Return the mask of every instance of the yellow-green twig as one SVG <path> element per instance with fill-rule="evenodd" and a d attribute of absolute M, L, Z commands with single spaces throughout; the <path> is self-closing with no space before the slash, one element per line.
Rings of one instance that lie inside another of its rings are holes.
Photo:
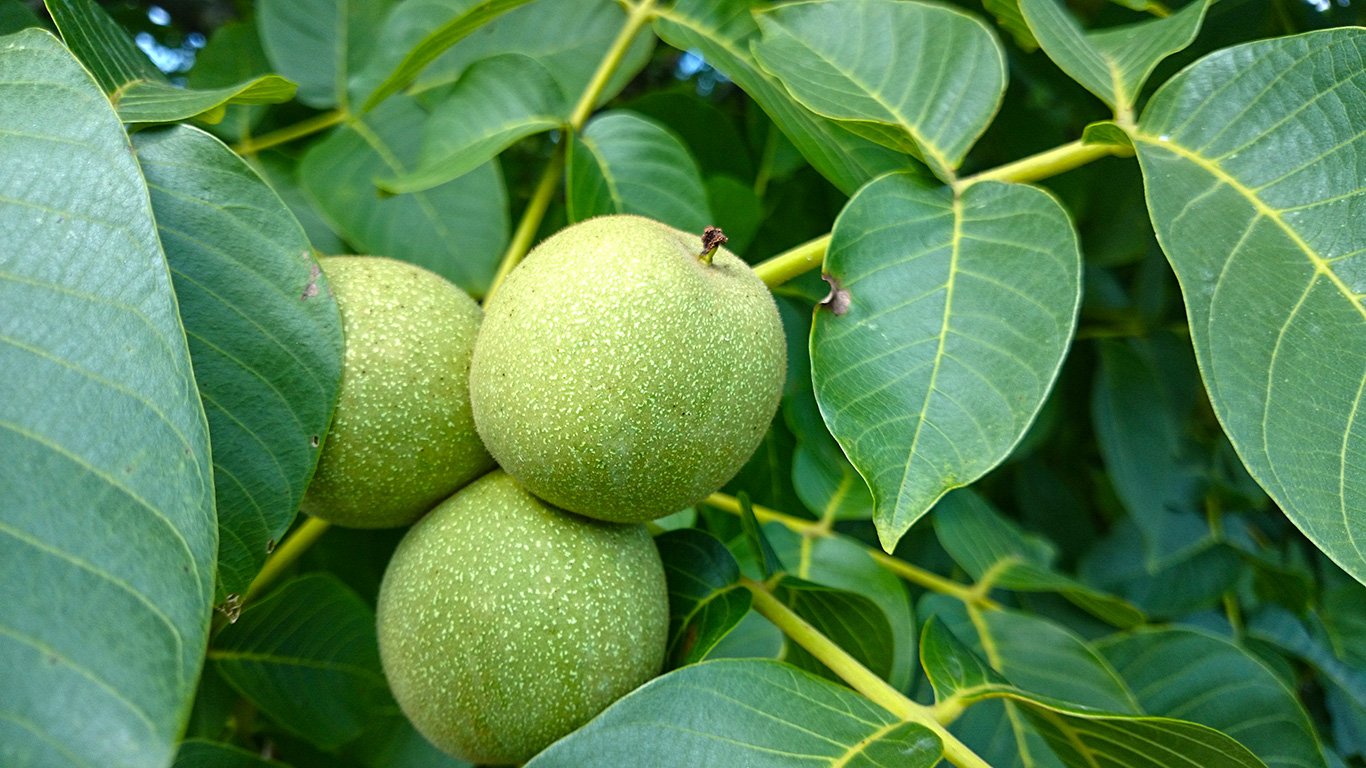
<path fill-rule="evenodd" d="M 765 584 L 742 577 L 742 585 L 752 593 L 754 609 L 766 618 L 859 693 L 901 719 L 919 724 L 934 732 L 941 740 L 945 759 L 959 768 L 992 768 L 983 759 L 962 743 L 935 719 L 934 710 L 911 700 L 876 675 L 775 597 Z"/>
<path fill-rule="evenodd" d="M 754 272 L 770 287 L 781 284 L 813 269 L 821 268 L 832 235 L 827 234 L 802 244 L 760 263 L 754 267 Z"/>
<path fill-rule="evenodd" d="M 285 537 L 267 559 L 263 567 L 246 591 L 240 603 L 245 604 L 256 597 L 269 586 L 309 548 L 330 526 L 329 522 L 309 516 L 299 527 Z"/>
<path fill-rule="evenodd" d="M 349 118 L 349 114 L 342 110 L 336 110 L 324 113 L 255 138 L 246 139 L 232 147 L 237 153 L 245 155 L 254 154 L 262 150 L 307 136 L 343 122 Z"/>
<path fill-rule="evenodd" d="M 655 0 L 641 0 L 637 4 L 625 6 L 628 19 L 606 53 L 571 113 L 564 132 L 519 223 L 513 238 L 504 254 L 485 298 L 485 304 L 530 249 L 563 172 L 568 144 L 583 126 L 593 111 L 607 84 L 618 67 L 638 32 L 654 17 Z"/>
<path fill-rule="evenodd" d="M 960 180 L 956 187 L 963 189 L 976 182 L 993 180 L 1026 183 L 1048 178 L 1076 168 L 1101 158 L 1113 155 L 1121 148 L 1111 144 L 1090 144 L 1077 140 L 1023 159 L 987 170 Z"/>

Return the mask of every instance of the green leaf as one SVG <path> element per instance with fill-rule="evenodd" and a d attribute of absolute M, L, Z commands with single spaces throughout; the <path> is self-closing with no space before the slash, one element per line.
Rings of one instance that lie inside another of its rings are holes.
<path fill-rule="evenodd" d="M 39 28 L 0 38 L 0 207 L 0 229 L 5 245 L 0 283 L 0 470 L 0 736 L 0 764 L 13 765 L 141 767 L 168 765 L 189 714 L 208 632 L 217 544 L 208 435 L 171 283 L 144 184 L 126 134 L 98 85 L 56 38 Z"/>
<path fill-rule="evenodd" d="M 234 21 L 223 25 L 214 31 L 206 46 L 196 54 L 194 65 L 187 75 L 188 84 L 191 88 L 208 90 L 229 86 L 268 73 L 269 66 L 254 23 Z M 226 141 L 239 141 L 249 134 L 265 113 L 265 109 L 260 106 L 239 104 L 227 107 L 224 118 L 208 130 Z"/>
<path fill-rule="evenodd" d="M 324 254 L 341 254 L 349 251 L 341 239 L 324 219 L 300 187 L 297 178 L 298 161 L 276 153 L 261 153 L 247 160 L 288 206 L 307 234 L 314 251 Z"/>
<path fill-rule="evenodd" d="M 717 660 L 682 668 L 651 682 L 622 699 L 584 727 L 550 747 L 527 764 L 527 768 L 618 768 L 622 765 L 744 766 L 748 768 L 789 768 L 794 765 L 838 767 L 895 765 L 899 768 L 932 768 L 943 756 L 939 737 L 922 725 L 903 721 L 848 689 L 781 663 L 763 660 Z"/>
<path fill-rule="evenodd" d="M 261 42 L 273 69 L 298 84 L 298 99 L 306 105 L 318 108 L 347 107 L 347 81 L 350 76 L 361 69 L 375 49 L 377 31 L 394 0 L 261 0 L 256 6 L 258 28 Z"/>
<path fill-rule="evenodd" d="M 693 529 L 679 529 L 660 535 L 655 540 L 661 556 L 669 589 L 670 615 L 669 637 L 666 668 L 676 668 L 699 661 L 746 616 L 751 606 L 751 592 L 739 586 L 740 572 L 736 561 L 724 544 L 709 534 Z"/>
<path fill-rule="evenodd" d="M 624 110 L 615 110 L 596 115 L 571 144 L 567 185 L 567 205 L 571 223 L 604 214 L 627 213 L 652 218 L 684 231 L 701 234 L 704 228 L 712 224 L 706 193 L 696 162 L 680 139 L 667 128 L 653 120 Z"/>
<path fill-rule="evenodd" d="M 231 745 L 202 739 L 189 739 L 180 744 L 172 768 L 289 768 L 284 763 L 263 758 L 256 754 Z"/>
<path fill-rule="evenodd" d="M 1070 219 L 1056 199 L 1038 188 L 997 182 L 976 183 L 957 195 L 948 188 L 928 188 L 907 174 L 889 175 L 866 186 L 848 204 L 836 222 L 824 269 L 850 301 L 846 313 L 838 315 L 824 306 L 816 312 L 810 346 L 816 396 L 829 429 L 872 489 L 878 535 L 887 550 L 947 491 L 971 483 L 1009 456 L 1044 403 L 1072 338 L 1080 296 L 1080 253 Z"/>
<path fill-rule="evenodd" d="M 895 643 L 890 622 L 878 603 L 858 592 L 833 588 L 790 575 L 783 575 L 774 587 L 773 595 L 872 672 L 884 679 L 889 679 L 893 671 Z M 819 660 L 796 643 L 789 642 L 784 660 L 797 667 L 839 681 L 839 677 Z"/>
<path fill-rule="evenodd" d="M 1165 84 L 1146 108 L 1135 139 L 1157 236 L 1180 281 L 1200 369 L 1216 413 L 1246 467 L 1293 522 L 1332 559 L 1359 580 L 1366 580 L 1366 519 L 1359 512 L 1366 500 L 1366 434 L 1356 418 L 1366 377 L 1366 313 L 1359 267 L 1366 231 L 1341 225 L 1355 215 L 1366 181 L 1366 169 L 1353 161 L 1366 147 L 1366 111 L 1361 100 L 1366 29 L 1336 29 L 1233 47 L 1208 56 Z"/>
<path fill-rule="evenodd" d="M 93 0 L 46 0 L 46 6 L 66 45 L 82 62 L 106 94 L 113 95 L 130 82 L 142 81 L 167 84 L 169 80 L 136 45 L 128 33 Z"/>
<path fill-rule="evenodd" d="M 403 59 L 366 100 L 361 112 L 368 112 L 386 98 L 406 87 L 418 74 L 448 49 L 477 29 L 498 16 L 530 0 L 483 0 L 457 13 L 455 17 L 429 33 L 410 49 Z"/>
<path fill-rule="evenodd" d="M 1163 59 L 1186 48 L 1196 38 L 1211 0 L 1195 0 L 1170 16 L 1092 32 L 1085 32 L 1068 10 L 1056 0 L 1018 0 L 1020 8 L 1040 46 L 1061 69 L 1116 110 L 1117 115 L 1130 115 L 1146 80 Z"/>
<path fill-rule="evenodd" d="M 443 753 L 416 731 L 412 724 L 400 711 L 393 715 L 381 717 L 370 722 L 364 735 L 344 748 L 344 753 L 370 768 L 474 768 L 472 764 Z M 325 764 L 329 768 L 335 763 L 329 762 Z"/>
<path fill-rule="evenodd" d="M 210 432 L 220 535 L 218 573 L 220 594 L 243 592 L 260 569 L 270 549 L 288 530 L 315 467 L 339 387 L 342 363 L 342 335 L 338 309 L 302 229 L 279 197 L 231 150 L 200 130 L 182 126 L 136 133 L 133 144 L 148 184 L 161 240 L 172 274 Z"/>
<path fill-rule="evenodd" d="M 269 104 L 286 102 L 293 98 L 296 90 L 295 84 L 277 75 L 267 75 L 227 87 L 207 90 L 190 90 L 163 83 L 147 82 L 135 82 L 120 91 L 114 99 L 120 119 L 129 124 L 172 122 L 198 117 L 214 122 L 207 117 L 229 105 Z"/>
<path fill-rule="evenodd" d="M 1120 342 L 1104 340 L 1099 342 L 1100 362 L 1092 395 L 1091 412 L 1098 443 L 1114 490 L 1143 534 L 1145 550 L 1152 566 L 1179 559 L 1194 547 L 1203 546 L 1207 524 L 1196 516 L 1200 490 L 1192 467 L 1182 466 L 1182 432 L 1187 414 L 1180 412 L 1162 383 L 1166 373 L 1157 366 L 1152 348 L 1141 342 Z"/>
<path fill-rule="evenodd" d="M 389 192 L 402 193 L 425 190 L 450 181 L 491 160 L 509 146 L 522 138 L 561 127 L 571 108 L 555 79 L 536 59 L 515 53 L 499 55 L 476 63 L 468 68 L 452 92 L 434 110 L 425 124 L 422 150 L 417 170 L 403 176 L 376 180 L 379 186 Z"/>
<path fill-rule="evenodd" d="M 432 190 L 386 198 L 378 196 L 371 180 L 379 176 L 406 173 L 415 163 L 426 114 L 410 97 L 398 96 L 386 100 L 379 108 L 338 129 L 309 149 L 298 170 L 302 187 L 329 225 L 361 253 L 390 257 L 414 263 L 440 274 L 474 295 L 486 290 L 508 237 L 508 218 L 506 192 L 497 166 L 489 163 Z"/>
<path fill-rule="evenodd" d="M 840 121 L 856 133 L 898 151 L 916 155 L 941 179 L 951 180 L 967 152 L 993 118 L 1005 92 L 1005 57 L 992 31 L 977 18 L 952 7 L 897 0 L 822 0 L 782 5 L 755 15 L 764 36 L 751 44 L 759 64 L 779 78 L 795 99 L 817 114 Z"/>
<path fill-rule="evenodd" d="M 380 666 L 373 610 L 332 574 L 316 572 L 293 579 L 242 612 L 237 622 L 222 629 L 208 653 L 226 682 L 279 725 L 324 750 L 331 750 L 359 736 L 374 716 L 394 707 Z"/>
<path fill-rule="evenodd" d="M 536 59 L 554 75 L 564 93 L 576 98 L 589 84 L 604 52 L 610 47 L 627 20 L 623 8 L 612 0 L 539 0 L 534 4 L 512 10 L 482 25 L 476 34 L 469 35 L 440 55 L 418 75 L 408 91 L 414 95 L 440 91 L 463 76 L 464 70 L 477 61 L 504 53 L 520 53 Z M 363 92 L 389 75 L 406 52 L 474 5 L 470 0 L 405 0 L 390 16 L 381 37 L 380 51 L 372 64 L 352 88 Z M 650 60 L 655 38 L 649 34 L 639 34 L 629 47 L 597 102 L 599 106 L 614 97 Z"/>
<path fill-rule="evenodd" d="M 709 208 L 714 218 L 713 225 L 722 229 L 728 238 L 726 248 L 743 258 L 759 229 L 764 217 L 763 203 L 750 184 L 745 183 L 730 175 L 714 175 L 706 178 L 705 183 Z"/>
<path fill-rule="evenodd" d="M 928 595 L 920 602 L 920 613 L 941 621 L 959 638 L 977 654 L 987 648 L 996 670 L 1018 688 L 1031 693 L 1102 711 L 1137 715 L 1143 711 L 1124 680 L 1098 650 L 1066 627 L 1044 618 L 1015 610 L 982 610 L 978 621 L 971 621 L 962 601 L 943 595 Z"/>
<path fill-rule="evenodd" d="M 1344 662 L 1326 642 L 1312 635 L 1301 621 L 1287 611 L 1275 606 L 1268 606 L 1255 613 L 1247 623 L 1248 637 L 1271 644 L 1304 661 L 1319 671 L 1321 675 L 1344 693 L 1357 707 L 1366 709 L 1366 670 Z"/>
<path fill-rule="evenodd" d="M 0 35 L 7 35 L 31 27 L 41 27 L 42 23 L 34 12 L 20 0 L 0 0 Z"/>
<path fill-rule="evenodd" d="M 1100 765 L 1128 768 L 1266 768 L 1258 758 L 1233 739 L 1206 726 L 1168 718 L 1107 713 L 1032 694 L 1008 684 L 1000 675 L 991 671 L 934 616 L 925 623 L 921 644 L 922 661 L 935 688 L 937 702 L 953 701 L 966 706 L 991 698 L 1003 698 L 1020 705 L 1063 763 L 1072 768 L 1095 768 Z"/>
<path fill-rule="evenodd" d="M 865 544 L 840 535 L 805 538 L 777 523 L 769 523 L 765 530 L 783 562 L 794 564 L 793 574 L 807 581 L 860 595 L 872 601 L 887 619 L 891 632 L 890 646 L 891 654 L 888 682 L 901 691 L 908 688 L 918 665 L 916 649 L 918 631 L 905 586 L 899 578 L 872 559 Z"/>
<path fill-rule="evenodd" d="M 764 579 L 770 578 L 777 573 L 785 570 L 784 566 L 756 518 L 748 494 L 741 490 L 738 494 L 743 539 L 758 564 L 760 576 Z"/>
<path fill-rule="evenodd" d="M 1079 569 L 1082 580 L 1097 588 L 1121 597 L 1137 606 L 1152 619 L 1174 619 L 1218 602 L 1224 593 L 1235 588 L 1243 567 L 1239 555 L 1228 547 L 1215 544 L 1206 531 L 1201 536 L 1203 544 L 1187 548 L 1189 554 L 1154 564 L 1146 557 L 1141 531 L 1127 518 L 1115 526 L 1109 535 L 1097 542 L 1082 562 Z"/>
<path fill-rule="evenodd" d="M 1265 665 L 1239 647 L 1223 639 L 1190 629 L 1151 629 L 1101 642 L 1100 650 L 1126 680 L 1146 713 L 1168 717 L 1179 717 L 1214 728 L 1238 740 L 1271 768 L 1327 768 L 1309 717 L 1293 692 Z"/>
<path fill-rule="evenodd" d="M 756 0 L 676 0 L 672 5 L 659 8 L 654 30 L 664 41 L 681 50 L 697 49 L 710 64 L 733 81 L 762 108 L 814 167 L 847 195 L 875 176 L 891 171 L 911 170 L 914 164 L 903 155 L 858 135 L 839 123 L 817 115 L 793 99 L 778 79 L 759 68 L 750 51 L 751 41 L 758 38 L 758 28 L 751 14 L 754 9 L 767 7 Z"/>
<path fill-rule="evenodd" d="M 1053 545 L 1045 538 L 1025 532 L 1018 524 L 1002 515 L 972 489 L 962 489 L 946 495 L 935 508 L 934 523 L 937 537 L 950 556 L 976 580 L 990 573 L 994 587 L 1021 592 L 1054 592 L 1099 618 L 1120 627 L 1131 627 L 1144 621 L 1143 613 L 1126 601 L 1092 588 L 1052 569 L 1055 553 Z"/>
<path fill-rule="evenodd" d="M 1032 52 L 1038 48 L 1039 44 L 1030 30 L 1026 21 L 1020 9 L 1019 0 L 983 0 L 983 9 L 994 16 L 998 25 L 1005 31 L 1011 34 L 1018 46 L 1027 53 Z"/>

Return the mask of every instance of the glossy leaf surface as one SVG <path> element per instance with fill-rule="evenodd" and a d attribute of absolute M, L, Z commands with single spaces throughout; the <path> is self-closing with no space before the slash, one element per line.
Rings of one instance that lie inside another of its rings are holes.
<path fill-rule="evenodd" d="M 1357 418 L 1366 384 L 1366 285 L 1361 279 L 1366 230 L 1340 225 L 1359 217 L 1366 202 L 1366 169 L 1353 159 L 1366 149 L 1365 29 L 1336 29 L 1233 47 L 1207 57 L 1164 85 L 1145 110 L 1135 139 L 1157 235 L 1179 279 L 1201 372 L 1217 416 L 1250 473 L 1303 532 L 1357 580 L 1366 580 L 1366 516 L 1366 426 Z"/>
<path fill-rule="evenodd" d="M 678 0 L 660 10 L 654 27 L 661 39 L 682 50 L 699 49 L 711 64 L 742 88 L 767 113 L 802 154 L 817 170 L 845 193 L 851 193 L 865 182 L 882 173 L 911 169 L 911 161 L 897 152 L 858 135 L 839 123 L 817 115 L 793 99 L 777 78 L 760 68 L 750 50 L 750 43 L 760 35 L 751 11 L 764 6 L 754 0 Z"/>
<path fill-rule="evenodd" d="M 621 700 L 583 728 L 555 744 L 528 763 L 526 768 L 618 768 L 622 765 L 743 765 L 749 768 L 788 768 L 795 764 L 837 768 L 841 766 L 897 766 L 901 768 L 932 768 L 942 756 L 940 739 L 922 725 L 905 722 L 848 689 L 781 663 L 763 660 L 719 660 L 686 667 L 652 681 Z"/>
<path fill-rule="evenodd" d="M 570 153 L 567 188 L 567 206 L 571 222 L 611 213 L 629 213 L 655 219 L 678 229 L 700 235 L 705 227 L 712 224 L 705 188 L 695 161 L 679 138 L 660 123 L 628 111 L 610 111 L 594 117 L 574 140 Z"/>
<path fill-rule="evenodd" d="M 781 80 L 793 97 L 815 113 L 844 122 L 849 129 L 879 143 L 923 160 L 942 179 L 949 179 L 996 112 L 1005 89 L 1005 58 L 993 33 L 976 17 L 946 6 L 895 0 L 825 0 L 782 5 L 757 15 L 763 38 L 751 44 L 759 63 Z"/>
<path fill-rule="evenodd" d="M 874 494 L 878 535 L 887 550 L 947 491 L 971 483 L 1008 456 L 1044 402 L 1071 340 L 1080 296 L 1080 255 L 1069 217 L 1056 200 L 1038 188 L 995 182 L 975 183 L 958 196 L 946 188 L 928 188 L 908 175 L 889 175 L 867 186 L 848 204 L 837 221 L 824 270 L 850 298 L 848 312 L 838 315 L 824 307 L 817 312 L 811 337 L 812 376 L 825 422 Z"/>

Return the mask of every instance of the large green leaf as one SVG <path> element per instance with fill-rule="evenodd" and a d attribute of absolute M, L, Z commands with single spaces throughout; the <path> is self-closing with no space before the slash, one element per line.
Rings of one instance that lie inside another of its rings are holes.
<path fill-rule="evenodd" d="M 69 49 L 79 58 L 107 94 L 114 94 L 129 83 L 140 81 L 166 84 L 170 81 L 137 46 L 125 30 L 116 22 L 93 0 L 46 0 L 46 7 Z"/>
<path fill-rule="evenodd" d="M 872 601 L 887 619 L 891 632 L 890 648 L 891 654 L 888 682 L 900 690 L 905 690 L 910 684 L 918 663 L 916 649 L 918 630 L 904 583 L 899 578 L 872 559 L 866 545 L 844 536 L 802 537 L 778 523 L 770 523 L 765 526 L 765 531 L 782 561 L 793 568 L 793 574 L 810 582 L 861 595 Z"/>
<path fill-rule="evenodd" d="M 1195 721 L 1234 737 L 1263 760 L 1271 768 L 1325 768 L 1326 764 L 1308 715 L 1292 690 L 1260 661 L 1229 641 L 1190 629 L 1144 630 L 1101 643 L 1100 650 L 1126 680 L 1146 713 Z"/>
<path fill-rule="evenodd" d="M 619 768 L 624 765 L 744 766 L 748 768 L 789 768 L 793 766 L 930 768 L 939 762 L 943 749 L 938 737 L 924 726 L 903 721 L 848 689 L 781 663 L 763 660 L 719 660 L 686 667 L 652 681 L 621 700 L 583 728 L 551 746 L 527 764 L 527 768 Z"/>
<path fill-rule="evenodd" d="M 1071 13 L 1056 0 L 1018 0 L 1020 9 L 1039 44 L 1061 69 L 1116 110 L 1117 114 L 1130 116 L 1145 81 L 1161 60 L 1189 46 L 1198 33 L 1211 0 L 1195 0 L 1170 16 L 1088 33 L 1083 30 Z"/>
<path fill-rule="evenodd" d="M 499 171 L 495 164 L 486 164 L 446 184 L 420 192 L 381 199 L 372 181 L 379 176 L 401 174 L 414 167 L 427 114 L 408 96 L 394 96 L 373 111 L 336 131 L 310 148 L 299 167 L 300 184 L 332 228 L 360 252 L 404 260 L 432 270 L 475 295 L 486 289 L 509 233 L 506 193 Z"/>
<path fill-rule="evenodd" d="M 362 111 L 368 111 L 389 96 L 401 90 L 427 66 L 448 49 L 489 21 L 530 0 L 481 0 L 457 13 L 454 17 L 429 33 L 408 51 L 403 59 L 365 101 Z"/>
<path fill-rule="evenodd" d="M 649 217 L 684 231 L 701 234 L 705 227 L 713 225 L 706 192 L 696 162 L 680 139 L 662 124 L 631 112 L 618 110 L 600 114 L 589 121 L 583 132 L 575 137 L 570 154 L 567 185 L 567 205 L 571 223 L 604 214 L 627 213 Z"/>
<path fill-rule="evenodd" d="M 908 175 L 895 173 L 867 185 L 848 204 L 836 222 L 824 269 L 849 301 L 844 314 L 822 307 L 815 316 L 810 345 L 815 393 L 828 426 L 874 494 L 878 535 L 887 550 L 947 491 L 973 482 L 1007 457 L 1043 405 L 1072 338 L 1080 299 L 1080 254 L 1071 221 L 1057 200 L 1039 188 L 998 182 L 977 183 L 957 194 L 947 188 L 930 188 Z"/>
<path fill-rule="evenodd" d="M 670 616 L 667 662 L 669 668 L 679 667 L 699 661 L 746 616 L 751 606 L 751 593 L 739 585 L 740 571 L 734 558 L 724 544 L 709 534 L 693 529 L 682 529 L 665 533 L 656 538 L 669 588 Z"/>
<path fill-rule="evenodd" d="M 50 33 L 32 28 L 0 39 L 0 229 L 5 243 L 0 287 L 0 524 L 0 765 L 159 767 L 169 764 L 190 709 L 208 630 L 217 544 L 208 435 L 175 298 L 144 184 L 125 132 L 96 82 Z"/>
<path fill-rule="evenodd" d="M 380 666 L 373 609 L 330 573 L 316 572 L 293 579 L 242 612 L 237 622 L 222 629 L 207 655 L 230 685 L 280 726 L 329 751 L 361 735 L 373 717 L 395 708 Z"/>
<path fill-rule="evenodd" d="M 986 500 L 971 489 L 962 489 L 946 495 L 935 508 L 934 521 L 936 534 L 941 544 L 953 559 L 976 580 L 989 574 L 995 587 L 1022 592 L 1054 592 L 1101 619 L 1121 627 L 1130 627 L 1142 622 L 1143 613 L 1124 600 L 1094 589 L 1052 569 L 1055 554 L 1052 543 L 1040 536 L 1027 533 L 1016 523 L 1000 514 Z"/>
<path fill-rule="evenodd" d="M 1366 149 L 1366 29 L 1329 30 L 1239 46 L 1210 55 L 1168 82 L 1151 101 L 1134 136 L 1157 236 L 1180 281 L 1198 361 L 1215 412 L 1249 471 L 1304 534 L 1358 580 L 1366 580 L 1366 516 L 1366 426 L 1356 419 L 1366 385 L 1366 312 L 1361 264 L 1366 246 L 1366 229 L 1343 224 L 1358 220 L 1366 194 L 1366 168 L 1354 159 Z"/>
<path fill-rule="evenodd" d="M 231 150 L 201 131 L 184 126 L 136 133 L 133 144 L 149 186 L 160 237 L 171 270 L 210 431 L 220 534 L 218 572 L 220 593 L 242 593 L 292 522 L 319 455 L 319 445 L 329 423 L 341 376 L 342 338 L 338 309 L 302 229 L 279 197 Z"/>
<path fill-rule="evenodd" d="M 221 88 L 197 90 L 186 89 L 163 83 L 139 82 L 130 84 L 116 95 L 115 102 L 119 117 L 126 123 L 148 123 L 173 122 L 201 116 L 213 123 L 221 120 L 226 106 L 280 103 L 292 99 L 296 91 L 295 84 L 277 75 L 266 75 Z"/>
<path fill-rule="evenodd" d="M 1251 617 L 1247 625 L 1247 633 L 1249 637 L 1272 645 L 1308 663 L 1352 701 L 1359 708 L 1366 710 L 1366 669 L 1346 663 L 1335 653 L 1335 649 L 1325 640 L 1314 636 L 1296 616 L 1276 606 L 1269 606 L 1260 610 Z"/>
<path fill-rule="evenodd" d="M 952 179 L 968 150 L 989 124 L 1005 94 L 1005 58 L 996 37 L 982 21 L 953 7 L 899 0 L 821 0 L 781 5 L 756 15 L 763 37 L 751 45 L 762 67 L 776 75 L 799 102 L 818 114 L 841 121 L 851 130 L 879 143 L 923 160 L 941 179 Z"/>
<path fill-rule="evenodd" d="M 654 28 L 660 38 L 678 49 L 698 49 L 709 63 L 732 80 L 767 113 L 817 171 L 846 193 L 851 193 L 867 181 L 883 172 L 911 169 L 912 162 L 901 154 L 860 136 L 838 122 L 817 115 L 793 99 L 778 79 L 761 69 L 751 54 L 750 45 L 760 34 L 750 11 L 764 6 L 756 0 L 676 0 L 673 4 L 660 9 Z"/>
<path fill-rule="evenodd" d="M 412 95 L 439 92 L 458 80 L 470 64 L 503 53 L 520 53 L 536 59 L 554 75 L 564 93 L 574 100 L 584 91 L 603 56 L 626 22 L 624 8 L 612 0 L 538 0 L 534 4 L 513 9 L 481 25 L 477 33 L 466 36 L 436 58 L 418 74 L 408 90 Z M 422 45 L 422 40 L 438 35 L 442 27 L 455 23 L 456 18 L 477 8 L 477 0 L 406 0 L 397 7 L 386 22 L 376 59 L 357 81 L 355 89 L 367 91 L 397 67 L 405 53 Z M 599 97 L 599 106 L 616 95 L 649 62 L 654 44 L 654 36 L 640 33 L 629 47 Z"/>
<path fill-rule="evenodd" d="M 298 84 L 298 100 L 317 108 L 348 107 L 347 83 L 350 76 L 362 68 L 376 47 L 376 32 L 395 0 L 261 0 L 256 5 L 258 30 L 265 52 L 275 70 Z"/>
<path fill-rule="evenodd" d="M 940 702 L 967 706 L 998 697 L 1019 704 L 1059 758 L 1070 768 L 1096 768 L 1100 766 L 1119 768 L 1267 768 L 1260 760 L 1237 741 L 1207 726 L 1170 718 L 1116 714 L 1088 708 L 1023 691 L 987 666 L 934 616 L 925 623 L 921 644 L 922 661 Z"/>
<path fill-rule="evenodd" d="M 571 107 L 552 74 L 534 58 L 511 52 L 483 60 L 470 66 L 450 94 L 433 111 L 424 128 L 422 150 L 417 170 L 403 176 L 379 180 L 380 186 L 390 192 L 401 193 L 425 190 L 457 178 L 492 159 L 513 143 L 528 136 L 558 128 L 567 121 Z"/>

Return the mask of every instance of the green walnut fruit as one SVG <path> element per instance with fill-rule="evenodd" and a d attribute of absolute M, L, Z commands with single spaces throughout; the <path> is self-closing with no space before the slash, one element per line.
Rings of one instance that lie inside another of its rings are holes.
<path fill-rule="evenodd" d="M 480 764 L 520 763 L 585 723 L 618 698 L 660 673 L 664 657 L 668 619 L 667 591 L 661 558 L 645 526 L 602 523 L 554 508 L 526 492 L 504 472 L 496 471 L 472 483 L 432 511 L 406 534 L 390 561 L 381 586 L 377 610 L 379 648 L 385 673 L 397 702 L 420 733 L 444 752 Z"/>
<path fill-rule="evenodd" d="M 742 260 L 710 241 L 643 217 L 619 215 L 591 219 L 565 228 L 534 249 L 488 302 L 471 369 L 471 398 L 477 429 L 499 465 L 535 494 L 562 508 L 609 521 L 639 522 L 667 515 L 700 501 L 734 476 L 760 444 L 781 398 L 786 365 L 784 335 L 776 305 L 768 289 Z"/>
<path fill-rule="evenodd" d="M 475 432 L 468 396 L 468 373 L 473 345 L 481 320 L 481 309 L 468 295 L 438 275 L 408 263 L 377 257 L 349 256 L 323 258 L 320 262 L 341 312 L 345 352 L 340 394 L 315 475 L 302 501 L 303 512 L 347 527 L 376 528 L 407 525 L 465 484 L 489 470 L 494 464 Z"/>

